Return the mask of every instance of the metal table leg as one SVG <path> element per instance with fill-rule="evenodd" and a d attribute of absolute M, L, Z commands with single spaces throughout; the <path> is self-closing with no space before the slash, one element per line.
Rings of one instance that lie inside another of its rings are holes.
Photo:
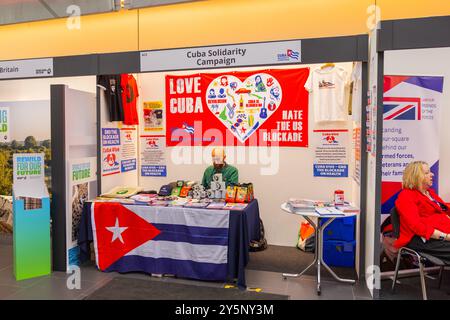
<path fill-rule="evenodd" d="M 321 266 L 322 264 L 325 268 L 337 281 L 342 282 L 354 284 L 356 281 L 352 279 L 345 279 L 341 278 L 335 274 L 329 266 L 324 262 L 323 257 L 323 234 L 324 230 L 335 218 L 331 217 L 320 227 L 320 222 L 322 218 L 318 217 L 317 226 L 309 217 L 305 216 L 303 217 L 314 227 L 315 231 L 315 238 L 316 236 L 315 246 L 314 261 L 307 267 L 299 273 L 295 274 L 283 273 L 283 279 L 286 279 L 288 277 L 300 277 L 315 264 L 317 265 L 317 294 L 321 296 Z"/>
<path fill-rule="evenodd" d="M 285 279 L 288 277 L 299 277 L 305 273 L 308 270 L 315 264 L 319 261 L 319 257 L 317 247 L 318 249 L 318 240 L 317 242 L 318 232 L 319 232 L 317 227 L 316 226 L 316 225 L 309 217 L 305 216 L 304 218 L 312 225 L 315 231 L 316 242 L 315 245 L 314 259 L 313 262 L 302 271 L 301 272 L 296 274 L 284 273 L 282 275 L 284 280 Z"/>

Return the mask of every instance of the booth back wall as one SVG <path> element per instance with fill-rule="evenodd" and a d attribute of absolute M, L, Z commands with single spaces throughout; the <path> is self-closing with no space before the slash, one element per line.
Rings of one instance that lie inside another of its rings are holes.
<path fill-rule="evenodd" d="M 385 51 L 385 75 L 400 75 L 423 76 L 444 76 L 444 84 L 443 93 L 440 105 L 439 116 L 440 159 L 439 164 L 439 194 L 445 201 L 450 202 L 450 128 L 449 124 L 450 120 L 450 68 L 448 64 L 448 58 L 450 55 L 450 48 L 435 48 L 431 49 L 402 50 L 394 51 Z"/>
<path fill-rule="evenodd" d="M 294 246 L 296 243 L 298 231 L 300 224 L 300 217 L 292 216 L 281 211 L 280 205 L 291 197 L 327 200 L 331 200 L 335 189 L 341 189 L 345 191 L 345 195 L 348 200 L 352 200 L 353 191 L 352 178 L 313 178 L 313 167 L 314 151 L 311 138 L 313 129 L 323 129 L 324 127 L 315 127 L 311 95 L 310 94 L 309 109 L 309 131 L 310 139 L 308 148 L 290 148 L 282 147 L 278 149 L 279 157 L 274 154 L 267 154 L 265 158 L 258 157 L 258 164 L 249 164 L 249 146 L 237 151 L 235 147 L 229 151 L 227 160 L 238 168 L 240 182 L 254 182 L 255 194 L 259 201 L 261 217 L 264 222 L 268 242 L 275 245 Z M 209 154 L 205 155 L 202 163 L 176 165 L 171 157 L 174 149 L 168 147 L 165 151 L 168 177 L 140 177 L 139 183 L 141 187 L 158 190 L 163 184 L 180 179 L 201 181 L 205 168 L 211 164 L 211 158 Z M 140 107 L 146 101 L 165 101 L 165 73 L 139 74 L 140 94 Z M 270 169 L 266 161 L 272 162 L 272 167 L 276 170 L 273 175 L 261 175 L 261 169 Z M 349 121 L 324 128 L 348 128 L 350 133 L 352 128 Z M 237 163 L 237 153 L 245 152 L 245 163 Z M 351 63 L 338 64 L 344 68 L 351 74 Z M 182 75 L 196 73 L 185 71 L 183 72 L 171 72 L 170 75 Z M 304 65 L 295 67 L 306 67 L 317 68 L 321 65 Z M 141 134 L 146 134 L 143 130 L 142 109 L 141 112 Z M 257 70 L 257 68 L 242 68 L 238 70 Z M 351 153 L 351 144 L 347 150 Z M 352 172 L 351 165 L 348 172 Z M 223 70 L 214 70 L 215 73 Z M 283 68 L 295 68 L 291 66 Z"/>

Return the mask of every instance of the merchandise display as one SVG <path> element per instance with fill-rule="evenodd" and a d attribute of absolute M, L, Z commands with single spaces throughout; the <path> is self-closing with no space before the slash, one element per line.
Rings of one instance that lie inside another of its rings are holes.
<path fill-rule="evenodd" d="M 109 114 L 109 122 L 118 121 L 124 121 L 124 115 L 122 95 L 121 80 L 121 75 L 101 75 L 98 79 L 98 86 L 105 91 L 106 104 L 108 108 Z"/>
<path fill-rule="evenodd" d="M 213 199 L 221 199 L 225 198 L 225 191 L 226 193 L 225 186 L 225 182 L 222 178 L 222 174 L 218 173 L 214 174 L 212 180 L 210 184 L 211 188 L 207 190 L 207 194 L 208 198 Z"/>
<path fill-rule="evenodd" d="M 345 107 L 345 88 L 347 80 L 347 72 L 342 68 L 334 66 L 334 64 L 326 64 L 321 68 L 311 71 L 309 78 L 305 85 L 306 89 L 313 94 L 313 105 L 315 118 L 315 122 L 330 121 L 344 121 L 348 120 L 348 112 Z"/>
<path fill-rule="evenodd" d="M 234 202 L 236 197 L 237 187 L 238 186 L 233 185 L 229 185 L 226 190 L 226 202 Z"/>
<path fill-rule="evenodd" d="M 123 124 L 128 125 L 138 125 L 139 123 L 138 115 L 137 110 L 137 99 L 139 95 L 138 87 L 136 80 L 133 75 L 126 74 L 122 74 L 121 77 L 122 101 L 123 107 L 123 111 L 124 115 Z"/>
<path fill-rule="evenodd" d="M 127 198 L 137 194 L 142 189 L 137 187 L 116 187 L 106 193 L 101 195 L 101 197 L 110 198 Z"/>

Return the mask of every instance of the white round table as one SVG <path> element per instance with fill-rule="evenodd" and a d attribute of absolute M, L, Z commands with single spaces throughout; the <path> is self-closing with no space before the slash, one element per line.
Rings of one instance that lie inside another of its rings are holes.
<path fill-rule="evenodd" d="M 356 281 L 353 279 L 344 279 L 337 276 L 327 264 L 323 261 L 323 232 L 326 227 L 337 218 L 351 217 L 358 214 L 354 212 L 337 215 L 327 215 L 319 214 L 314 211 L 291 210 L 287 203 L 283 203 L 281 206 L 282 210 L 288 213 L 302 216 L 312 225 L 315 231 L 315 244 L 314 261 L 300 273 L 296 274 L 283 273 L 283 278 L 292 277 L 299 277 L 302 275 L 314 265 L 317 265 L 317 294 L 321 295 L 321 265 L 323 265 L 327 270 L 337 281 L 341 282 L 354 284 Z M 328 219 L 322 226 L 320 222 L 324 218 Z M 311 219 L 312 218 L 317 218 L 317 224 Z"/>

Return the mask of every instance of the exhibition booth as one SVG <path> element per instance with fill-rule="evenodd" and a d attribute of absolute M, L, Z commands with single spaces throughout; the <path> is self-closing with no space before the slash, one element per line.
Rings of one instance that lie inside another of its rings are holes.
<path fill-rule="evenodd" d="M 381 214 L 379 222 L 381 249 L 379 253 L 382 279 L 390 283 L 395 269 L 398 250 L 393 245 L 391 211 L 400 192 L 403 172 L 406 165 L 412 161 L 426 161 L 434 175 L 432 188 L 444 202 L 450 203 L 449 162 L 450 158 L 450 134 L 447 123 L 450 118 L 449 103 L 450 91 L 448 57 L 450 53 L 450 43 L 448 31 L 449 21 L 448 17 L 434 17 L 425 19 L 390 21 L 382 21 L 378 48 L 383 72 L 381 96 L 383 100 L 382 131 L 379 136 L 382 140 L 380 156 L 382 157 L 380 178 L 381 188 L 380 210 Z M 398 277 L 406 277 L 419 274 L 418 261 L 414 259 L 410 260 L 406 258 L 402 262 Z M 439 264 L 426 261 L 425 272 L 438 274 L 440 268 Z M 424 276 L 422 273 L 422 295 L 425 300 L 431 284 L 426 285 Z M 414 38 L 408 37 L 407 34 L 417 34 Z M 420 282 L 418 278 L 415 285 L 420 288 Z M 431 298 L 435 297 L 431 290 Z M 390 294 L 386 291 L 380 294 Z M 403 286 L 399 282 L 398 287 Z"/>
<path fill-rule="evenodd" d="M 249 260 L 250 243 L 260 241 L 260 218 L 264 224 L 265 236 L 269 245 L 293 247 L 297 245 L 304 215 L 299 208 L 315 212 L 315 217 L 306 219 L 314 226 L 322 218 L 331 217 L 330 221 L 318 224 L 325 230 L 315 246 L 319 260 L 330 265 L 354 268 L 359 277 L 364 272 L 365 184 L 366 161 L 365 154 L 366 116 L 364 110 L 367 74 L 367 35 L 283 41 L 56 58 L 52 60 L 52 78 L 0 81 L 0 106 L 8 111 L 11 127 L 22 126 L 22 116 L 16 122 L 16 100 L 45 108 L 47 136 L 51 130 L 52 270 L 65 271 L 88 260 L 94 260 L 100 271 L 141 272 L 175 275 L 184 278 L 230 282 L 245 288 L 245 268 Z M 213 163 L 211 152 L 216 147 L 224 147 L 226 165 L 234 166 L 238 172 L 237 181 L 231 181 L 225 173 L 204 179 L 204 170 Z M 282 203 L 291 204 L 290 210 L 281 210 Z M 350 211 L 355 218 L 343 218 Z M 41 69 L 38 59 L 33 68 Z M 11 61 L 12 65 L 23 62 Z"/>

